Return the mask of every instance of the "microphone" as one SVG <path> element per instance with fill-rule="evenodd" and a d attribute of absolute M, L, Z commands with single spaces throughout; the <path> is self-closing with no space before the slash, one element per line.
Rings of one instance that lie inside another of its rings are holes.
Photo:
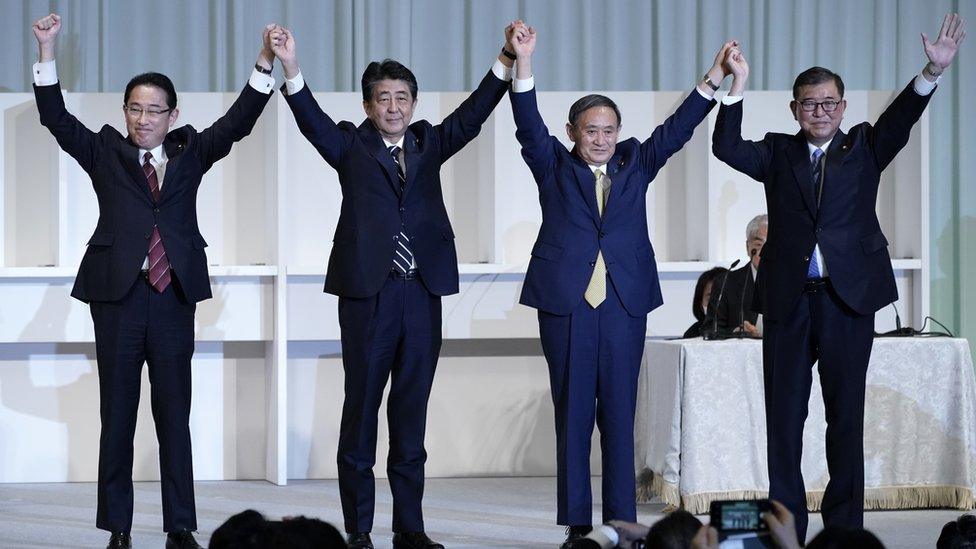
<path fill-rule="evenodd" d="M 751 270 L 751 264 L 746 268 L 749 269 L 745 274 L 747 279 L 743 280 L 743 284 L 742 289 L 740 294 L 739 311 L 739 323 L 740 329 L 744 324 L 745 320 L 744 315 L 744 297 L 748 284 L 751 279 L 752 275 Z M 751 255 L 755 256 L 755 253 L 751 253 Z"/>
<path fill-rule="evenodd" d="M 886 336 L 903 337 L 911 337 L 916 335 L 916 331 L 909 326 L 902 327 L 899 311 L 896 305 L 893 301 L 891 304 L 895 311 L 895 315 L 896 329 L 880 335 Z"/>
<path fill-rule="evenodd" d="M 729 273 L 737 267 L 740 262 L 737 258 L 730 266 L 724 275 L 718 296 L 715 302 L 715 306 L 714 311 L 711 311 L 712 317 L 712 326 L 710 331 L 706 332 L 703 331 L 703 339 L 708 340 L 717 339 L 718 334 L 717 317 L 717 309 L 720 307 L 727 281 Z"/>

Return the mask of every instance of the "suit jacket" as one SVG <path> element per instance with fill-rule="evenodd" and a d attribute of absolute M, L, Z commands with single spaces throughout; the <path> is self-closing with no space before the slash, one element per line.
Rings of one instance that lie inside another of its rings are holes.
<path fill-rule="evenodd" d="M 754 282 L 751 265 L 747 264 L 746 266 L 729 273 L 725 289 L 721 301 L 716 306 L 716 311 L 719 329 L 730 331 L 740 326 L 744 320 L 756 325 L 758 315 L 753 309 Z M 713 284 L 713 293 L 717 294 L 719 288 Z"/>
<path fill-rule="evenodd" d="M 762 141 L 746 141 L 741 138 L 742 102 L 721 106 L 713 136 L 713 152 L 717 158 L 764 184 L 769 218 L 768 238 L 762 252 L 753 307 L 775 321 L 790 314 L 803 289 L 814 244 L 819 243 L 833 287 L 845 304 L 860 314 L 870 314 L 896 300 L 897 293 L 885 236 L 882 232 L 875 210 L 881 173 L 908 141 L 912 127 L 921 116 L 931 96 L 919 96 L 910 83 L 883 112 L 874 126 L 866 122 L 854 126 L 848 134 L 838 130 L 827 151 L 822 197 L 818 208 L 814 191 L 808 145 L 801 131 L 794 135 L 767 133 Z"/>
<path fill-rule="evenodd" d="M 138 147 L 108 124 L 97 133 L 91 131 L 66 110 L 59 84 L 33 87 L 42 125 L 49 129 L 62 149 L 74 158 L 90 177 L 98 200 L 99 216 L 94 233 L 88 242 L 71 295 L 84 302 L 116 301 L 124 297 L 138 277 L 148 250 L 148 242 L 155 223 L 158 227 L 169 262 L 188 300 L 196 302 L 212 297 L 205 251 L 206 243 L 197 225 L 197 191 L 202 177 L 214 163 L 228 154 L 233 144 L 248 135 L 270 97 L 248 85 L 228 111 L 210 127 L 200 132 L 187 124 L 168 133 L 163 143 L 168 159 L 158 204 L 154 203 L 141 164 Z"/>
<path fill-rule="evenodd" d="M 537 109 L 535 89 L 526 92 L 510 94 L 517 129 L 516 136 L 522 147 L 522 154 L 538 185 L 542 210 L 542 225 L 531 255 L 520 300 L 522 304 L 558 315 L 570 314 L 580 302 L 591 277 L 597 254 L 601 250 L 612 282 L 626 310 L 633 316 L 644 315 L 663 303 L 653 249 L 649 240 L 645 197 L 648 186 L 667 159 L 684 145 L 715 103 L 693 91 L 669 118 L 643 143 L 634 138 L 617 143 L 615 153 L 606 165 L 611 187 L 602 218 L 598 213 L 593 172 L 574 150 L 570 151 L 556 138 L 550 135 Z"/>
<path fill-rule="evenodd" d="M 443 200 L 440 178 L 441 165 L 478 135 L 482 126 L 508 88 L 508 83 L 489 72 L 474 92 L 440 124 L 435 126 L 424 120 L 412 123 L 405 134 L 403 143 L 406 183 L 401 193 L 396 166 L 378 131 L 368 119 L 358 126 L 346 121 L 336 124 L 319 106 L 307 86 L 286 98 L 302 133 L 338 175 L 343 197 L 325 282 L 325 292 L 351 298 L 369 297 L 379 292 L 392 267 L 396 236 L 404 225 L 423 282 L 431 293 L 441 296 L 458 293 L 458 271 L 454 235 Z"/>

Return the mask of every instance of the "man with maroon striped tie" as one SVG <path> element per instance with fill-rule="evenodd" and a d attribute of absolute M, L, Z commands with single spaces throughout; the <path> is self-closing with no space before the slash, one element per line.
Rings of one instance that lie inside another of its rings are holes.
<path fill-rule="evenodd" d="M 195 303 L 211 297 L 204 240 L 199 231 L 196 216 L 196 195 L 204 172 L 229 153 L 233 144 L 248 135 L 269 99 L 275 81 L 269 76 L 274 57 L 269 42 L 270 25 L 264 32 L 264 44 L 247 86 L 226 114 L 209 127 L 199 132 L 190 125 L 172 129 L 178 117 L 176 92 L 170 79 L 156 72 L 135 76 L 126 87 L 122 108 L 128 136 L 107 125 L 93 133 L 65 109 L 54 60 L 55 39 L 61 27 L 61 18 L 52 13 L 33 24 L 41 59 L 33 66 L 34 89 L 41 122 L 90 177 L 99 205 L 99 218 L 75 281 L 72 296 L 90 304 L 94 326 L 100 390 L 101 431 L 98 476 L 97 527 L 112 532 L 108 548 L 131 547 L 133 443 L 143 362 L 148 363 L 154 418 L 160 453 L 163 529 L 168 533 L 166 548 L 199 547 L 191 534 L 197 528 L 194 498 L 189 423 L 191 392 L 190 366 L 194 348 Z"/>

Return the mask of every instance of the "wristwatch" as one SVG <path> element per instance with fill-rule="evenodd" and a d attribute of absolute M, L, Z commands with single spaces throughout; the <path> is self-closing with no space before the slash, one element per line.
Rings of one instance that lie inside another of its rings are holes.
<path fill-rule="evenodd" d="M 515 54 L 508 51 L 503 47 L 501 51 L 502 55 L 503 55 L 507 58 L 514 61 L 518 58 Z"/>
<path fill-rule="evenodd" d="M 267 69 L 256 63 L 254 67 L 257 71 L 261 73 L 266 75 L 270 75 L 272 74 L 272 70 L 271 68 L 267 68 Z"/>
<path fill-rule="evenodd" d="M 707 73 L 703 77 L 702 82 L 714 91 L 718 91 L 719 87 L 719 86 L 713 83 Z"/>

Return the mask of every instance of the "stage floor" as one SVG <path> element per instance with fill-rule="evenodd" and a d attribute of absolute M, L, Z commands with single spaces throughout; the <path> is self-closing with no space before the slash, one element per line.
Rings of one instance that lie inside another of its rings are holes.
<path fill-rule="evenodd" d="M 563 529 L 555 525 L 555 478 L 458 478 L 427 480 L 425 497 L 425 519 L 427 531 L 432 538 L 452 548 L 556 548 L 563 538 Z M 50 547 L 104 547 L 109 535 L 94 528 L 96 486 L 92 483 L 52 484 L 0 484 L 0 546 L 6 549 Z M 260 481 L 216 481 L 195 483 L 199 531 L 198 541 L 205 546 L 211 532 L 228 517 L 247 508 L 253 508 L 274 519 L 284 516 L 306 515 L 321 518 L 341 528 L 341 511 L 336 480 L 296 480 L 283 487 Z M 960 516 L 961 510 L 921 510 L 917 511 L 878 511 L 865 513 L 865 524 L 891 549 L 933 547 L 944 523 Z M 143 482 L 135 484 L 135 514 L 132 534 L 134 548 L 156 548 L 164 545 L 158 483 Z M 379 549 L 391 547 L 391 500 L 385 479 L 378 479 L 377 505 L 373 541 Z M 664 505 L 658 502 L 638 506 L 639 521 L 649 524 L 661 518 Z M 810 516 L 810 529 L 813 535 L 822 528 L 820 514 Z M 594 498 L 599 500 L 599 477 L 593 477 Z M 600 521 L 600 507 L 594 509 L 595 520 Z"/>

